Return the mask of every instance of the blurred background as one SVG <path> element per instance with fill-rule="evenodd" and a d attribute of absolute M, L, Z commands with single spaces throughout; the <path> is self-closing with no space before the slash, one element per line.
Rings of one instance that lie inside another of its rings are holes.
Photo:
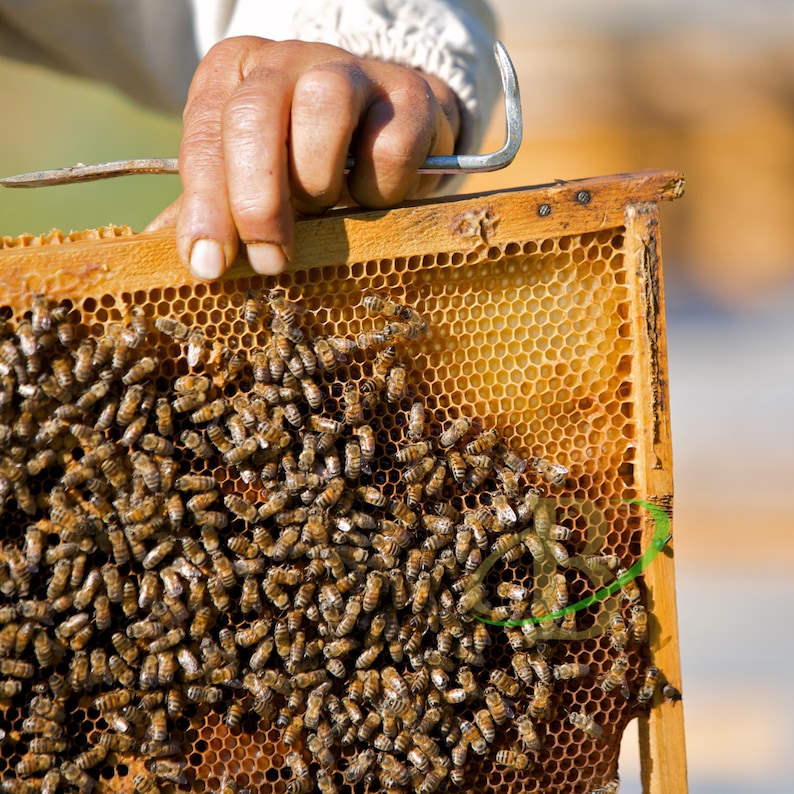
<path fill-rule="evenodd" d="M 794 778 L 794 678 L 789 669 L 794 652 L 794 581 L 787 562 L 794 549 L 794 522 L 788 512 L 794 478 L 794 4 L 789 0 L 561 0 L 543 4 L 517 0 L 491 0 L 501 22 L 501 35 L 518 69 L 525 119 L 524 144 L 515 163 L 505 171 L 469 178 L 461 190 L 473 192 L 652 168 L 682 170 L 688 179 L 685 198 L 662 208 L 674 457 L 677 581 L 690 790 L 694 794 L 784 794 Z M 180 120 L 141 110 L 108 88 L 0 60 L 0 175 L 85 162 L 177 154 Z M 138 177 L 102 183 L 25 191 L 0 190 L 0 235 L 88 228 L 108 223 L 127 224 L 138 230 L 180 191 L 177 177 Z M 621 764 L 624 794 L 640 792 L 636 728 L 627 732 Z M 503 120 L 496 116 L 483 151 L 498 148 L 503 140 Z"/>

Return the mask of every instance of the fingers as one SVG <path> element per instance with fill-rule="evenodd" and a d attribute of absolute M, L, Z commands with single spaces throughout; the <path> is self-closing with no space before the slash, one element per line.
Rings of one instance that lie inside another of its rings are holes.
<path fill-rule="evenodd" d="M 222 146 L 230 212 L 240 240 L 245 244 L 249 261 L 256 271 L 265 274 L 274 274 L 283 270 L 294 245 L 294 222 L 290 196 L 288 161 L 288 141 L 293 82 L 291 73 L 269 66 L 259 68 L 245 80 L 225 105 L 222 116 Z"/>
<path fill-rule="evenodd" d="M 300 76 L 296 83 L 292 101 L 290 139 L 290 167 L 293 202 L 297 210 L 305 214 L 319 213 L 337 204 L 343 192 L 345 181 L 344 169 L 352 138 L 367 105 L 370 81 L 356 65 L 340 61 L 316 66 Z"/>
<path fill-rule="evenodd" d="M 169 228 L 173 228 L 176 224 L 182 201 L 182 195 L 165 208 L 151 221 L 147 225 L 144 230 L 148 232 Z"/>
<path fill-rule="evenodd" d="M 374 208 L 391 206 L 430 189 L 438 180 L 437 176 L 419 176 L 416 171 L 430 154 L 447 154 L 454 151 L 455 132 L 441 105 L 426 80 L 415 72 L 401 70 L 397 72 L 389 71 L 376 92 L 357 133 L 355 152 L 355 166 L 348 178 L 348 188 L 353 199 L 361 205 Z"/>
<path fill-rule="evenodd" d="M 228 42 L 223 42 L 214 48 L 201 63 L 194 76 L 183 116 L 183 134 L 179 157 L 183 194 L 177 222 L 177 249 L 180 257 L 197 277 L 209 280 L 219 277 L 233 260 L 237 252 L 238 237 L 229 202 L 223 148 L 221 121 L 224 107 L 237 86 L 237 75 L 248 51 L 230 47 Z"/>
<path fill-rule="evenodd" d="M 429 189 L 439 177 L 417 175 L 417 168 L 429 154 L 452 153 L 457 132 L 454 95 L 441 83 L 398 65 L 357 58 L 334 46 L 299 42 L 275 42 L 249 37 L 221 41 L 202 61 L 192 83 L 184 115 L 184 133 L 179 155 L 183 198 L 159 216 L 148 228 L 161 228 L 177 219 L 177 252 L 197 277 L 211 280 L 221 275 L 232 262 L 241 242 L 254 269 L 265 275 L 283 271 L 294 250 L 294 209 L 306 214 L 322 212 L 348 194 L 363 207 L 386 207 Z M 346 180 L 344 172 L 348 152 L 353 152 L 357 163 Z"/>

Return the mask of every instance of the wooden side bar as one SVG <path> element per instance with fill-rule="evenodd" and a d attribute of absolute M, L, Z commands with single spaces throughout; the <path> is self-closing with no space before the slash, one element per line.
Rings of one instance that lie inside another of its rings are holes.
<path fill-rule="evenodd" d="M 645 355 L 636 357 L 637 368 L 636 379 L 641 388 L 639 427 L 643 434 L 639 450 L 637 477 L 640 492 L 647 494 L 648 501 L 661 508 L 672 526 L 673 490 L 664 300 L 658 205 L 652 202 L 627 205 L 625 214 L 627 264 L 637 277 L 633 285 L 635 290 L 635 334 Z M 683 702 L 664 699 L 660 687 L 655 694 L 650 714 L 639 718 L 641 772 L 644 794 L 686 794 L 687 784 L 684 731 Z M 671 538 L 643 574 L 648 596 L 652 661 L 661 671 L 662 679 L 680 690 L 680 662 L 673 553 L 675 541 Z M 657 523 L 649 516 L 645 517 L 644 548 L 652 542 Z"/>

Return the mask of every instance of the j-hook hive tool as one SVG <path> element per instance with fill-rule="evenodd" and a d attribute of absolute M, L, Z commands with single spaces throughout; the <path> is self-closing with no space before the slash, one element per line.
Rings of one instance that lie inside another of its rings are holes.
<path fill-rule="evenodd" d="M 508 166 L 514 159 L 521 144 L 523 127 L 518 81 L 514 66 L 503 44 L 497 41 L 494 49 L 502 80 L 506 123 L 505 142 L 501 148 L 491 153 L 468 155 L 429 156 L 418 169 L 418 173 L 467 173 L 495 171 Z M 177 158 L 145 158 L 110 162 L 88 165 L 81 164 L 62 168 L 38 171 L 0 178 L 0 185 L 7 187 L 36 187 L 83 182 L 121 176 L 143 174 L 176 174 L 180 171 Z M 346 172 L 355 166 L 354 158 L 347 157 Z"/>

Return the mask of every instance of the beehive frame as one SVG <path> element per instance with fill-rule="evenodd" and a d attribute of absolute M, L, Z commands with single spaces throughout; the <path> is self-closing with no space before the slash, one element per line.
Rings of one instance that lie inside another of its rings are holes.
<path fill-rule="evenodd" d="M 0 255 L 4 284 L 0 305 L 24 312 L 35 293 L 70 302 L 90 316 L 93 334 L 110 322 L 125 320 L 130 305 L 146 306 L 152 316 L 174 315 L 209 328 L 241 348 L 252 341 L 239 319 L 248 290 L 283 288 L 289 300 L 305 305 L 318 325 L 332 323 L 352 334 L 362 330 L 361 301 L 366 289 L 407 303 L 428 319 L 431 332 L 410 349 L 409 388 L 446 416 L 466 415 L 500 431 L 513 449 L 562 460 L 572 473 L 564 489 L 578 499 L 631 499 L 654 503 L 671 516 L 672 484 L 658 202 L 679 197 L 684 182 L 678 173 L 646 172 L 417 205 L 385 212 L 343 213 L 299 223 L 296 264 L 280 279 L 255 277 L 242 259 L 217 285 L 196 283 L 176 260 L 172 233 L 131 235 L 111 228 L 86 235 L 7 238 Z M 643 786 L 648 794 L 686 790 L 682 705 L 655 693 L 650 711 L 624 708 L 615 724 L 617 738 L 629 718 L 639 716 Z M 646 604 L 651 617 L 650 656 L 668 682 L 680 688 L 672 549 L 672 540 L 642 574 Z M 557 756 L 567 773 L 554 780 L 555 791 L 590 791 L 607 782 L 616 769 L 617 741 L 610 741 L 603 768 L 589 776 Z M 621 547 L 635 555 L 651 544 L 655 525 L 638 511 L 622 519 L 615 508 L 614 526 L 625 534 Z M 531 779 L 509 772 L 496 776 L 493 767 L 471 773 L 474 789 L 507 785 L 514 790 L 536 791 Z M 600 751 L 590 740 L 574 743 L 585 765 L 594 768 Z M 249 775 L 250 787 L 269 791 L 280 779 Z M 565 717 L 562 704 L 556 731 L 562 734 Z M 217 762 L 201 772 L 220 777 Z M 640 671 L 635 669 L 629 682 L 636 688 Z"/>

